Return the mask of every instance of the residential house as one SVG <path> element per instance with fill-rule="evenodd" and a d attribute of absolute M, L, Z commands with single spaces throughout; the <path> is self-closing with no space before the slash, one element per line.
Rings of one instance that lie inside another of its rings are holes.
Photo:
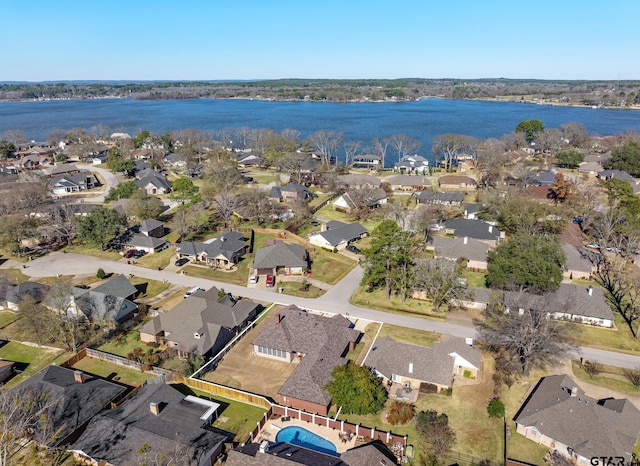
<path fill-rule="evenodd" d="M 181 355 L 194 354 L 205 356 L 214 355 L 238 332 L 251 320 L 257 315 L 260 309 L 260 305 L 248 299 L 235 300 L 228 295 L 219 296 L 220 290 L 214 287 L 207 291 L 199 291 L 192 294 L 167 312 L 159 314 L 149 321 L 139 329 L 141 341 L 146 343 L 166 341 L 169 346 L 176 349 Z"/>
<path fill-rule="evenodd" d="M 14 285 L 10 284 L 4 277 L 0 282 L 0 309 L 7 309 L 15 311 L 19 310 L 20 303 L 25 299 L 31 299 L 37 303 L 41 302 L 44 299 L 50 288 L 49 286 L 37 282 L 27 281 Z"/>
<path fill-rule="evenodd" d="M 165 239 L 148 236 L 141 234 L 132 234 L 124 243 L 125 249 L 136 249 L 145 251 L 147 253 L 151 254 L 158 252 L 167 248 L 169 244 Z"/>
<path fill-rule="evenodd" d="M 381 179 L 378 177 L 362 174 L 348 174 L 344 175 L 338 175 L 338 181 L 341 186 L 345 187 L 345 190 L 367 188 L 377 188 L 381 186 Z"/>
<path fill-rule="evenodd" d="M 364 168 L 368 169 L 375 170 L 383 168 L 382 163 L 382 157 L 377 155 L 368 154 L 364 155 L 357 155 L 353 157 L 351 165 L 352 168 Z"/>
<path fill-rule="evenodd" d="M 126 387 L 117 383 L 90 375 L 81 371 L 55 365 L 50 365 L 27 379 L 12 390 L 20 392 L 26 390 L 37 390 L 47 394 L 51 399 L 56 401 L 50 420 L 57 434 L 54 445 L 67 445 L 76 440 L 83 431 L 91 419 L 101 411 L 107 408 L 127 391 Z"/>
<path fill-rule="evenodd" d="M 503 301 L 507 312 L 517 309 L 521 314 L 526 308 L 544 310 L 549 318 L 559 319 L 600 326 L 609 328 L 613 326 L 614 316 L 602 289 L 591 286 L 588 287 L 562 283 L 558 290 L 541 295 L 536 295 L 525 293 L 505 292 Z"/>
<path fill-rule="evenodd" d="M 544 445 L 578 465 L 591 465 L 593 458 L 617 458 L 629 462 L 634 458 L 633 452 L 640 433 L 640 411 L 628 400 L 609 397 L 601 399 L 590 398 L 568 375 L 553 375 L 540 379 L 527 398 L 514 418 L 517 432 L 536 443 Z"/>
<path fill-rule="evenodd" d="M 282 199 L 286 202 L 294 202 L 298 200 L 302 200 L 305 201 L 313 197 L 313 194 L 306 187 L 296 183 L 288 183 L 287 185 L 280 188 L 281 195 Z"/>
<path fill-rule="evenodd" d="M 576 246 L 565 243 L 561 243 L 561 247 L 565 255 L 565 262 L 563 266 L 563 277 L 571 279 L 591 279 L 593 273 L 597 272 L 597 267 L 593 258 L 594 253 L 581 246 Z"/>
<path fill-rule="evenodd" d="M 285 442 L 275 443 L 267 441 L 259 443 L 251 443 L 229 450 L 225 466 L 297 466 L 301 465 L 308 466 L 375 466 L 379 465 L 383 466 L 397 464 L 397 457 L 380 441 L 371 442 L 349 449 L 338 456 L 309 449 Z"/>
<path fill-rule="evenodd" d="M 394 164 L 393 170 L 402 173 L 415 174 L 419 174 L 423 175 L 428 172 L 429 168 L 429 161 L 425 158 L 421 156 L 417 155 L 409 156 L 402 157 L 399 161 Z"/>
<path fill-rule="evenodd" d="M 417 195 L 417 200 L 419 204 L 432 205 L 461 206 L 464 199 L 464 193 L 460 192 L 447 192 L 443 191 L 439 192 L 431 189 L 426 189 Z"/>
<path fill-rule="evenodd" d="M 464 216 L 465 219 L 477 219 L 478 217 L 478 213 L 482 210 L 483 206 L 481 203 L 473 203 L 469 204 L 462 204 Z"/>
<path fill-rule="evenodd" d="M 119 273 L 119 275 L 101 284 L 93 289 L 93 291 L 109 295 L 123 298 L 131 300 L 134 300 L 139 291 L 136 287 L 132 285 L 125 275 Z"/>
<path fill-rule="evenodd" d="M 282 193 L 280 187 L 274 186 L 272 186 L 269 192 L 269 199 L 273 202 L 281 202 L 283 198 Z"/>
<path fill-rule="evenodd" d="M 612 179 L 616 179 L 624 181 L 628 181 L 632 186 L 636 183 L 634 178 L 630 174 L 625 171 L 613 169 L 607 169 L 609 170 L 604 170 L 598 173 L 597 176 L 600 180 L 607 181 Z"/>
<path fill-rule="evenodd" d="M 262 275 L 275 275 L 279 274 L 292 275 L 301 275 L 309 265 L 307 249 L 302 245 L 279 242 L 275 242 L 274 244 L 267 246 L 256 251 L 253 266 L 257 274 Z"/>
<path fill-rule="evenodd" d="M 0 360 L 0 384 L 4 384 L 14 373 L 14 362 L 5 360 Z"/>
<path fill-rule="evenodd" d="M 100 285 L 93 289 L 77 288 L 73 289 L 72 303 L 70 309 L 71 313 L 83 319 L 93 322 L 110 322 L 116 325 L 124 322 L 131 318 L 138 308 L 137 304 L 132 301 L 139 292 L 128 280 L 125 276 L 121 274 L 117 277 Z"/>
<path fill-rule="evenodd" d="M 90 159 L 93 165 L 100 165 L 106 163 L 108 159 L 108 155 L 106 154 L 99 154 L 94 156 Z"/>
<path fill-rule="evenodd" d="M 466 189 L 476 189 L 478 185 L 477 181 L 473 178 L 468 176 L 462 175 L 445 175 L 438 178 L 438 185 L 443 189 L 461 188 Z"/>
<path fill-rule="evenodd" d="M 436 385 L 440 388 L 448 388 L 452 386 L 454 381 L 465 376 L 469 378 L 476 378 L 480 373 L 482 366 L 482 353 L 466 342 L 464 338 L 452 337 L 443 341 L 433 343 L 432 347 L 428 347 L 399 342 L 389 337 L 382 337 L 375 340 L 363 365 L 373 368 L 374 372 L 388 381 L 399 384 L 408 389 L 418 389 L 422 383 L 428 383 Z M 398 394 L 402 395 L 402 389 Z"/>
<path fill-rule="evenodd" d="M 242 154 L 242 156 L 238 158 L 238 165 L 242 168 L 254 167 L 258 167 L 263 166 L 265 161 L 263 157 L 259 155 L 255 154 Z"/>
<path fill-rule="evenodd" d="M 132 397 L 116 408 L 102 412 L 91 420 L 82 436 L 70 446 L 70 450 L 78 461 L 89 461 L 93 464 L 108 465 L 129 465 L 146 463 L 145 455 L 149 453 L 149 458 L 179 456 L 181 464 L 192 466 L 212 466 L 223 449 L 227 437 L 212 428 L 212 424 L 219 414 L 220 405 L 212 401 L 190 395 L 186 396 L 168 384 L 146 384 Z"/>
<path fill-rule="evenodd" d="M 536 171 L 531 171 L 525 175 L 525 184 L 529 186 L 551 186 L 555 182 L 556 178 L 556 172 L 551 170 L 534 170 Z"/>
<path fill-rule="evenodd" d="M 467 268 L 486 271 L 488 264 L 487 254 L 491 247 L 485 242 L 473 238 L 465 237 L 447 237 L 433 236 L 425 249 L 433 251 L 434 258 L 443 258 L 455 261 L 459 259 L 467 259 Z"/>
<path fill-rule="evenodd" d="M 492 290 L 485 288 L 470 288 L 468 297 L 464 299 L 457 299 L 451 300 L 451 304 L 455 306 L 461 307 L 467 309 L 473 309 L 484 310 L 487 308 L 492 296 Z"/>
<path fill-rule="evenodd" d="M 148 174 L 134 182 L 138 187 L 146 191 L 150 195 L 163 194 L 168 194 L 171 190 L 171 183 L 167 179 L 164 174 L 157 172 L 152 173 Z"/>
<path fill-rule="evenodd" d="M 43 163 L 40 156 L 36 154 L 29 154 L 21 158 L 16 164 L 23 170 L 35 170 L 40 169 Z"/>
<path fill-rule="evenodd" d="M 187 163 L 184 155 L 179 153 L 175 153 L 171 152 L 166 154 L 163 159 L 163 163 L 165 167 L 182 168 L 186 167 Z"/>
<path fill-rule="evenodd" d="M 387 179 L 392 191 L 403 191 L 418 192 L 431 187 L 431 183 L 427 177 L 416 175 L 395 175 Z"/>
<path fill-rule="evenodd" d="M 601 163 L 596 161 L 587 162 L 585 161 L 580 164 L 578 168 L 578 172 L 585 173 L 592 175 L 596 175 L 604 170 L 604 169 Z"/>
<path fill-rule="evenodd" d="M 309 235 L 309 241 L 310 243 L 324 248 L 342 250 L 349 244 L 365 237 L 368 233 L 367 229 L 357 222 L 349 224 L 337 221 L 328 221 L 323 231 Z"/>
<path fill-rule="evenodd" d="M 277 313 L 265 326 L 261 332 L 253 341 L 254 355 L 286 362 L 299 361 L 295 369 L 279 390 L 282 404 L 317 414 L 327 415 L 331 402 L 331 396 L 324 387 L 332 380 L 331 372 L 337 366 L 346 364 L 345 354 L 354 347 L 360 337 L 361 333 L 353 328 L 353 324 L 347 319 L 340 315 L 329 317 L 304 311 L 292 304 Z"/>
<path fill-rule="evenodd" d="M 94 188 L 97 184 L 97 180 L 93 174 L 89 172 L 84 171 L 73 174 L 68 174 L 52 177 L 47 184 L 55 195 L 60 195 L 70 193 L 83 191 Z"/>
<path fill-rule="evenodd" d="M 165 229 L 164 222 L 159 221 L 154 219 L 146 219 L 140 223 L 139 228 L 139 232 L 145 236 L 149 237 L 160 238 L 165 235 Z"/>
<path fill-rule="evenodd" d="M 370 209 L 375 209 L 387 203 L 387 194 L 382 188 L 378 187 L 379 188 L 360 188 L 346 192 L 337 198 L 333 203 L 334 209 L 348 213 L 350 213 L 359 208 L 362 208 L 364 204 Z"/>
<path fill-rule="evenodd" d="M 444 233 L 456 237 L 466 237 L 485 242 L 491 247 L 495 247 L 500 240 L 505 238 L 505 234 L 492 225 L 482 220 L 476 219 L 468 219 L 456 218 L 444 222 Z"/>
<path fill-rule="evenodd" d="M 177 246 L 177 254 L 180 258 L 185 257 L 194 262 L 199 262 L 217 268 L 231 269 L 238 263 L 246 252 L 248 247 L 245 239 L 242 233 L 236 232 L 225 232 L 214 238 L 203 243 L 186 241 L 181 242 Z"/>
<path fill-rule="evenodd" d="M 61 163 L 63 164 L 58 164 L 46 170 L 45 172 L 49 177 L 53 177 L 61 175 L 75 174 L 81 172 L 76 165 L 67 163 Z"/>

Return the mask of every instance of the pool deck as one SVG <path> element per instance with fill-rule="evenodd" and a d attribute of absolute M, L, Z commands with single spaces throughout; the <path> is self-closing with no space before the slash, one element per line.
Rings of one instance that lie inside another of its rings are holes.
<path fill-rule="evenodd" d="M 275 442 L 275 438 L 278 431 L 284 427 L 295 426 L 299 426 L 324 438 L 334 444 L 338 453 L 342 453 L 356 446 L 356 435 L 352 436 L 351 440 L 344 442 L 340 437 L 340 431 L 292 418 L 288 421 L 282 423 L 281 418 L 277 418 L 268 420 L 258 435 L 255 442 L 259 443 L 263 440 L 267 440 L 271 442 Z"/>

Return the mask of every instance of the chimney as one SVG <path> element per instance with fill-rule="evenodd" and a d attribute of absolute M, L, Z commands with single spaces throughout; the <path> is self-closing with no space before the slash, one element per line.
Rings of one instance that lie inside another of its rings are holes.
<path fill-rule="evenodd" d="M 571 393 L 571 397 L 576 397 L 577 395 L 578 389 L 575 385 L 573 388 L 572 386 Z"/>
<path fill-rule="evenodd" d="M 491 225 L 489 225 L 488 229 L 489 233 L 492 233 L 493 226 Z"/>
<path fill-rule="evenodd" d="M 158 416 L 160 412 L 160 407 L 158 403 L 150 402 L 149 406 L 150 412 L 156 416 Z"/>
<path fill-rule="evenodd" d="M 411 361 L 409 364 L 408 372 L 411 374 L 413 373 L 413 364 Z"/>
<path fill-rule="evenodd" d="M 355 341 L 350 341 L 349 344 L 349 351 L 353 351 L 355 349 L 356 345 Z"/>
<path fill-rule="evenodd" d="M 74 371 L 74 381 L 78 383 L 84 383 L 85 381 L 85 377 L 83 372 L 79 370 L 75 370 L 77 371 Z"/>
<path fill-rule="evenodd" d="M 468 241 L 468 237 L 466 236 L 464 236 L 463 240 L 463 244 L 466 245 L 467 245 Z"/>
<path fill-rule="evenodd" d="M 275 324 L 277 325 L 281 322 L 282 318 L 282 317 L 279 313 L 275 315 Z"/>
<path fill-rule="evenodd" d="M 593 286 L 590 285 L 587 289 L 589 296 L 592 296 L 593 292 Z"/>

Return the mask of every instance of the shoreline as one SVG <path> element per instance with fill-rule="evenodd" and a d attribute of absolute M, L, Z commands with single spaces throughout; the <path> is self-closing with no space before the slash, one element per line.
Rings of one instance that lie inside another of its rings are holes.
<path fill-rule="evenodd" d="M 312 100 L 290 99 L 281 99 L 254 97 L 228 97 L 224 98 L 212 97 L 197 97 L 181 99 L 165 98 L 167 99 L 157 98 L 150 99 L 142 98 L 136 98 L 116 96 L 111 96 L 88 98 L 62 98 L 18 99 L 0 99 L 0 103 L 56 102 L 63 101 L 70 101 L 77 102 L 88 101 L 119 100 L 144 101 L 203 100 L 255 100 L 267 102 L 289 102 L 312 103 L 324 104 L 329 103 L 339 103 L 343 104 L 348 103 L 361 104 L 376 103 L 401 103 L 416 102 L 431 99 L 437 99 L 459 101 L 471 101 L 526 104 L 531 105 L 581 108 L 616 110 L 640 110 L 640 105 L 634 106 L 606 106 L 602 105 L 598 106 L 576 103 L 550 102 L 533 99 L 523 99 L 522 96 L 487 98 L 455 98 L 438 95 L 431 96 L 423 96 L 413 99 L 395 99 L 373 100 L 366 99 L 342 100 Z"/>

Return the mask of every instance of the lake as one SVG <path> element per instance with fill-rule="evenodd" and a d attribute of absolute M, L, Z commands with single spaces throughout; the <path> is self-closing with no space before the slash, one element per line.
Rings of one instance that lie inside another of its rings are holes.
<path fill-rule="evenodd" d="M 293 128 L 299 131 L 303 138 L 319 130 L 332 130 L 344 132 L 344 141 L 368 143 L 374 138 L 382 138 L 402 133 L 422 142 L 421 155 L 430 158 L 432 140 L 439 135 L 447 133 L 464 134 L 480 138 L 499 137 L 503 134 L 512 132 L 521 120 L 540 119 L 547 128 L 558 127 L 565 123 L 582 123 L 589 133 L 597 135 L 608 135 L 640 130 L 640 111 L 636 110 L 580 108 L 505 102 L 451 100 L 431 98 L 413 102 L 357 103 L 277 102 L 257 100 L 218 100 L 212 99 L 145 101 L 117 99 L 67 101 L 0 102 L 0 133 L 13 129 L 20 129 L 32 140 L 46 140 L 48 132 L 57 128 L 67 130 L 77 127 L 88 128 L 100 124 L 107 126 L 111 131 L 124 131 L 134 135 L 141 128 L 157 133 L 186 128 L 213 130 L 244 127 L 280 130 Z"/>

